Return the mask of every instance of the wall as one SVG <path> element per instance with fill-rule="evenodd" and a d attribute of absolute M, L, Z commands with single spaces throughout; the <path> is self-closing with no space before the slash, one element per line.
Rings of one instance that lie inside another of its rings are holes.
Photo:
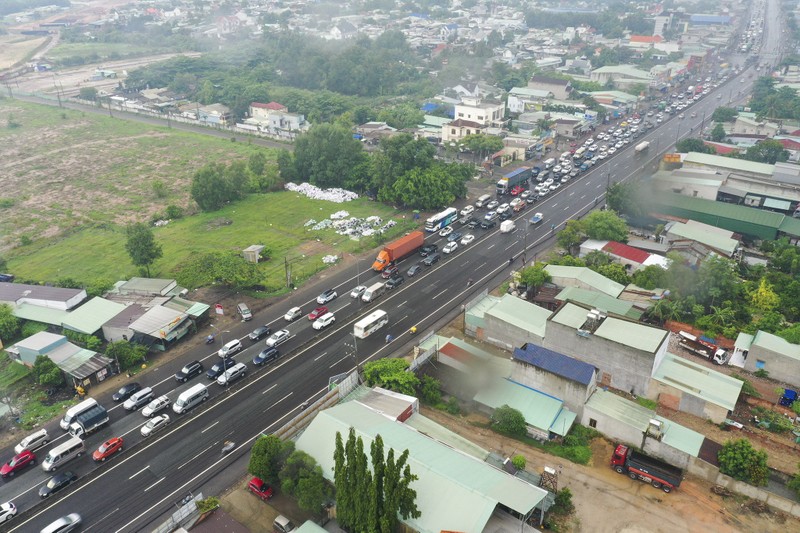
<path fill-rule="evenodd" d="M 562 377 L 529 364 L 514 360 L 512 364 L 511 379 L 521 384 L 535 389 L 551 396 L 561 399 L 569 409 L 577 414 L 578 420 L 582 416 L 584 405 L 596 387 L 595 379 L 587 386 Z"/>
<path fill-rule="evenodd" d="M 685 470 L 695 458 L 690 455 L 651 437 L 646 437 L 642 450 L 646 454 Z M 637 442 L 637 446 L 641 444 Z"/>
<path fill-rule="evenodd" d="M 590 419 L 594 419 L 597 423 L 593 428 L 614 440 L 628 443 L 640 447 L 642 439 L 642 430 L 631 426 L 601 412 L 595 410 L 587 404 L 584 408 L 580 424 L 591 428 Z"/>
<path fill-rule="evenodd" d="M 759 359 L 765 362 L 764 369 L 768 371 L 771 376 L 779 376 L 782 381 L 793 385 L 800 386 L 800 362 L 792 358 L 777 353 L 754 344 L 750 348 L 744 367 L 748 372 L 755 372 L 757 369 L 756 364 Z"/>
<path fill-rule="evenodd" d="M 484 316 L 485 325 L 484 328 L 484 336 L 481 340 L 510 351 L 529 342 L 532 343 L 542 345 L 544 339 L 524 329 L 515 326 L 487 313 Z"/>

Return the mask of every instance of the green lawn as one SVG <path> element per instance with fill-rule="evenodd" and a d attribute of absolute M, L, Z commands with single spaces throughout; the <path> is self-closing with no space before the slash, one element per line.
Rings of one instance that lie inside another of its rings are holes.
<path fill-rule="evenodd" d="M 92 54 L 96 54 L 101 58 L 106 58 L 111 54 L 115 54 L 121 57 L 128 57 L 136 55 L 144 55 L 161 54 L 169 52 L 169 50 L 152 46 L 121 43 L 91 42 L 93 43 L 61 43 L 48 52 L 47 57 L 55 61 L 66 58 L 78 56 L 86 57 Z"/>

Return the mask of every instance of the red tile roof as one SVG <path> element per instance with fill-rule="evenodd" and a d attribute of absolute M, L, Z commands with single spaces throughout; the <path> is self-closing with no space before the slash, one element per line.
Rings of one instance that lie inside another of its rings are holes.
<path fill-rule="evenodd" d="M 463 127 L 481 129 L 485 127 L 481 124 L 476 122 L 463 119 L 457 119 L 447 124 L 447 126 L 458 127 Z"/>
<path fill-rule="evenodd" d="M 637 263 L 642 264 L 649 258 L 650 254 L 642 250 L 630 246 L 626 244 L 613 241 L 610 241 L 603 247 L 603 251 Z"/>
<path fill-rule="evenodd" d="M 739 150 L 732 146 L 708 141 L 704 141 L 704 145 L 711 147 L 715 150 L 717 154 L 722 155 L 726 155 Z"/>
<path fill-rule="evenodd" d="M 647 43 L 655 43 L 662 42 L 662 37 L 658 35 L 652 36 L 635 35 L 631 35 L 630 42 Z"/>
<path fill-rule="evenodd" d="M 786 149 L 795 151 L 800 150 L 800 143 L 790 139 L 780 139 L 779 141 L 783 146 Z"/>
<path fill-rule="evenodd" d="M 278 111 L 287 111 L 287 107 L 274 101 L 266 104 L 254 102 L 250 106 L 257 108 L 268 109 Z"/>

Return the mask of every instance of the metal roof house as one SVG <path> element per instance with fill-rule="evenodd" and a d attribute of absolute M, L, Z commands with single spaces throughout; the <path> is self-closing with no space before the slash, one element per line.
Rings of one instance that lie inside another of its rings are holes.
<path fill-rule="evenodd" d="M 480 340 L 500 347 L 509 350 L 529 342 L 540 342 L 544 338 L 547 319 L 552 312 L 512 295 L 506 294 L 499 298 L 492 296 L 486 296 L 476 305 L 465 311 L 465 331 Z"/>
<path fill-rule="evenodd" d="M 744 369 L 750 372 L 754 372 L 758 370 L 767 370 L 771 377 L 800 387 L 800 345 L 790 343 L 781 337 L 764 331 L 759 330 L 753 337 L 741 333 L 736 341 L 736 349 L 744 354 Z M 750 337 L 753 338 L 749 344 L 745 341 Z"/>
<path fill-rule="evenodd" d="M 69 311 L 77 306 L 88 297 L 85 289 L 73 289 L 5 282 L 0 282 L 0 303 L 6 303 L 12 307 L 12 312 L 17 318 L 37 321 L 57 326 L 61 326 L 62 321 L 67 315 Z"/>
<path fill-rule="evenodd" d="M 608 295 L 617 298 L 624 289 L 623 285 L 613 281 L 590 269 L 585 267 L 580 267 L 556 265 L 546 265 L 545 270 L 551 275 L 552 283 L 560 287 L 577 287 L 585 289 L 597 291 Z"/>
<path fill-rule="evenodd" d="M 100 330 L 105 322 L 112 319 L 124 310 L 125 306 L 119 303 L 107 300 L 100 297 L 95 297 L 73 311 L 62 321 L 62 326 L 67 329 L 89 335 L 93 335 Z"/>

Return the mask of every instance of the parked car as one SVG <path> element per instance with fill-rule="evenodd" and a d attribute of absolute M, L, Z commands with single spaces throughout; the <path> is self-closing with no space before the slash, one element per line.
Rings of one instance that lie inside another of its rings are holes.
<path fill-rule="evenodd" d="M 269 347 L 273 347 L 277 346 L 281 344 L 290 338 L 290 333 L 287 329 L 283 329 L 276 332 L 271 336 L 267 339 L 266 344 Z"/>
<path fill-rule="evenodd" d="M 366 286 L 361 285 L 357 285 L 350 293 L 350 297 L 356 299 L 360 298 L 363 293 L 366 289 Z"/>
<path fill-rule="evenodd" d="M 271 334 L 272 330 L 268 326 L 264 325 L 264 326 L 259 327 L 254 330 L 249 334 L 248 333 L 248 338 L 252 341 L 257 341 Z"/>
<path fill-rule="evenodd" d="M 74 473 L 70 471 L 66 471 L 53 475 L 48 481 L 48 482 L 39 489 L 39 496 L 44 499 L 65 488 L 78 479 L 78 476 Z"/>
<path fill-rule="evenodd" d="M 259 353 L 259 354 L 255 356 L 252 362 L 255 366 L 261 366 L 269 362 L 277 360 L 280 356 L 279 351 L 275 348 L 266 348 Z"/>
<path fill-rule="evenodd" d="M 117 453 L 123 451 L 124 440 L 120 437 L 115 437 L 106 441 L 102 444 L 99 447 L 92 455 L 93 460 L 97 462 L 105 462 L 108 458 Z"/>
<path fill-rule="evenodd" d="M 323 305 L 335 299 L 338 295 L 336 291 L 332 289 L 328 289 L 321 294 L 317 297 L 317 304 Z"/>
<path fill-rule="evenodd" d="M 142 389 L 142 387 L 138 382 L 134 382 L 122 386 L 117 392 L 112 395 L 113 402 L 122 402 L 128 399 L 132 395 Z"/>
<path fill-rule="evenodd" d="M 19 472 L 30 466 L 36 465 L 37 461 L 35 454 L 29 450 L 23 450 L 22 452 L 15 455 L 0 468 L 0 477 L 6 479 L 14 476 Z"/>
<path fill-rule="evenodd" d="M 183 367 L 180 371 L 175 374 L 175 380 L 184 383 L 193 377 L 199 375 L 203 372 L 204 368 L 200 361 L 195 360 L 189 363 Z"/>
<path fill-rule="evenodd" d="M 162 395 L 152 400 L 148 405 L 143 408 L 142 412 L 143 416 L 148 417 L 148 418 L 154 416 L 155 414 L 169 406 L 171 402 L 167 395 Z"/>
<path fill-rule="evenodd" d="M 143 437 L 148 437 L 157 432 L 160 431 L 170 424 L 170 417 L 164 413 L 163 415 L 159 415 L 151 419 L 141 428 L 140 432 Z"/>
<path fill-rule="evenodd" d="M 328 306 L 320 306 L 316 308 L 310 313 L 309 312 L 308 318 L 310 321 L 314 321 L 323 315 L 329 312 Z"/>
<path fill-rule="evenodd" d="M 272 487 L 268 483 L 257 477 L 253 477 L 248 484 L 248 490 L 260 498 L 261 500 L 265 501 L 273 497 L 274 492 Z"/>

